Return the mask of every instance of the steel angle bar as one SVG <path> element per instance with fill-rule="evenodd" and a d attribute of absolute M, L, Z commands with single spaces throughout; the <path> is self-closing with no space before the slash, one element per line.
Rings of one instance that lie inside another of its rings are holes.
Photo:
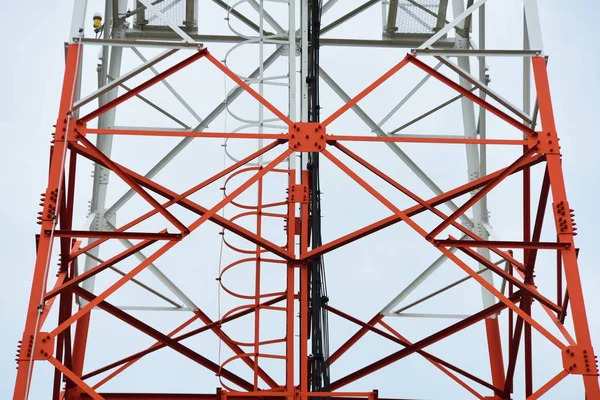
<path fill-rule="evenodd" d="M 338 1 L 339 0 L 330 0 L 323 4 L 321 8 L 321 13 L 322 15 L 328 12 Z"/>
<path fill-rule="evenodd" d="M 394 313 L 389 315 L 395 317 L 418 318 L 426 318 L 447 319 L 464 319 L 470 316 L 467 314 L 450 314 L 428 313 Z"/>
<path fill-rule="evenodd" d="M 116 125 L 112 128 L 108 130 L 116 132 L 111 132 L 106 134 L 115 134 L 120 131 L 128 131 L 132 130 L 137 131 L 151 131 L 156 129 L 156 127 L 144 126 L 128 126 Z M 191 129 L 175 128 L 167 128 L 161 127 L 160 129 L 165 132 L 182 133 L 189 132 Z M 87 133 L 91 134 L 95 130 L 94 134 L 99 132 L 99 130 L 94 128 L 88 128 Z"/>
<path fill-rule="evenodd" d="M 401 302 L 409 295 L 418 287 L 442 265 L 447 259 L 446 255 L 442 255 L 439 257 L 416 278 L 391 301 L 380 311 L 380 314 L 387 315 Z M 458 250 L 455 248 L 448 249 L 454 253 Z M 462 238 L 466 238 L 466 235 L 462 237 Z"/>
<path fill-rule="evenodd" d="M 66 230 L 56 230 L 52 233 L 54 238 L 68 237 L 71 238 L 105 238 L 109 239 L 120 238 L 124 238 L 148 240 L 154 240 L 177 241 L 181 239 L 181 234 L 176 234 L 153 232 L 116 232 L 112 233 L 108 232 L 90 230 L 92 231 Z M 52 231 L 47 229 L 44 233 L 50 235 Z"/>
<path fill-rule="evenodd" d="M 521 139 L 483 139 L 452 135 L 431 135 L 409 134 L 391 134 L 385 137 L 371 136 L 342 135 L 328 134 L 327 139 L 327 143 L 337 145 L 339 141 L 353 141 L 360 142 L 383 143 L 387 142 L 400 143 L 459 144 L 478 144 L 501 145 L 524 146 L 528 141 Z M 174 133 L 169 136 L 184 136 L 190 133 Z M 286 135 L 277 135 L 282 139 L 286 138 Z M 91 129 L 88 133 L 95 130 Z"/>
<path fill-rule="evenodd" d="M 451 30 L 457 26 L 460 23 L 468 16 L 478 9 L 481 5 L 485 4 L 489 0 L 479 0 L 460 14 L 452 21 L 443 28 L 436 33 L 418 47 L 420 49 L 424 49 L 430 47 L 434 44 Z"/>
<path fill-rule="evenodd" d="M 527 30 L 527 35 L 529 46 L 536 49 L 540 49 L 543 56 L 543 45 L 537 0 L 524 0 L 524 5 L 525 15 Z"/>
<path fill-rule="evenodd" d="M 154 263 L 150 263 L 147 268 L 151 273 L 189 309 L 193 310 L 197 310 L 198 306 L 161 271 Z M 135 251 L 134 256 L 141 262 L 145 262 L 147 258 L 141 251 Z M 131 241 L 125 239 L 121 239 L 120 241 L 122 245 L 129 249 L 135 246 Z M 113 231 L 116 229 L 109 221 L 105 221 L 105 225 L 108 230 Z"/>
<path fill-rule="evenodd" d="M 305 260 L 325 254 L 338 248 L 370 235 L 402 221 L 403 220 L 394 214 L 369 225 L 324 244 L 316 249 L 308 251 L 302 256 L 301 260 Z M 458 197 L 478 189 L 487 184 L 504 171 L 506 169 L 501 169 L 444 193 L 436 196 L 427 200 L 428 204 L 434 207 L 446 203 L 450 200 Z M 519 172 L 525 168 L 533 166 L 545 161 L 545 156 L 539 155 L 517 169 L 514 173 Z M 425 205 L 418 204 L 404 211 L 411 217 L 425 211 L 428 209 Z M 453 254 L 449 250 L 447 254 Z M 503 254 L 502 257 L 506 258 Z"/>
<path fill-rule="evenodd" d="M 160 341 L 154 345 L 144 350 L 112 363 L 93 371 L 87 373 L 81 378 L 88 379 L 124 364 L 137 360 L 146 355 L 168 346 Z M 254 312 L 255 308 L 249 308 L 238 312 L 220 320 L 214 321 L 214 322 L 172 338 L 174 341 L 178 342 L 197 335 L 208 330 L 213 329 L 231 321 L 250 314 Z M 266 306 L 275 304 L 285 299 L 285 296 L 280 296 L 260 304 L 262 306 Z M 180 331 L 177 330 L 170 333 L 175 334 Z M 197 318 L 188 321 L 190 323 Z"/>
<path fill-rule="evenodd" d="M 445 192 L 438 186 L 435 183 L 397 144 L 386 142 L 386 144 L 408 167 L 435 195 L 441 195 Z M 350 96 L 320 67 L 320 77 L 341 99 L 347 102 L 351 100 Z M 351 108 L 367 125 L 377 136 L 387 136 L 383 130 L 356 104 Z M 453 201 L 449 201 L 445 203 L 450 210 L 454 211 L 458 210 L 458 206 Z M 466 224 L 470 226 L 473 224 L 470 218 L 464 214 L 459 218 Z"/>
<path fill-rule="evenodd" d="M 387 18 L 387 22 L 386 29 L 388 33 L 392 34 L 396 32 L 397 30 L 397 21 L 396 23 L 398 8 L 398 0 L 390 0 L 389 2 Z"/>
<path fill-rule="evenodd" d="M 461 251 L 480 263 L 482 265 L 486 265 L 489 270 L 497 275 L 501 278 L 507 280 L 515 286 L 521 289 L 524 294 L 526 293 L 542 304 L 556 312 L 561 312 L 562 308 L 544 296 L 531 284 L 524 282 L 522 282 L 509 273 L 505 272 L 502 268 L 485 258 L 474 250 L 466 248 L 460 248 Z"/>
<path fill-rule="evenodd" d="M 183 309 L 182 305 L 169 298 L 156 290 L 138 280 L 132 277 L 131 282 L 139 286 L 149 292 L 171 304 L 174 308 Z M 89 252 L 85 252 L 85 255 L 93 259 L 100 264 L 106 262 L 100 258 L 95 256 Z M 115 267 L 112 265 L 107 268 L 124 277 L 126 273 Z"/>
<path fill-rule="evenodd" d="M 397 314 L 407 310 L 425 301 L 442 293 L 471 279 L 471 276 L 467 276 L 448 285 L 405 306 L 399 309 L 389 312 L 384 315 L 389 316 L 394 316 L 394 314 Z M 489 268 L 484 268 L 476 272 L 480 274 L 484 272 Z M 448 259 L 445 255 L 442 255 L 440 258 Z M 502 262 L 503 260 L 495 263 L 498 264 Z M 452 250 L 456 251 L 458 249 L 454 248 Z M 502 281 L 505 282 L 505 280 Z"/>
<path fill-rule="evenodd" d="M 236 83 L 251 96 L 253 97 L 261 104 L 270 111 L 276 116 L 281 119 L 281 121 L 291 126 L 294 123 L 290 119 L 272 104 L 261 95 L 249 86 L 247 83 L 211 54 L 207 52 L 205 56 L 210 62 Z"/>
<path fill-rule="evenodd" d="M 156 242 L 156 240 L 145 240 L 120 253 L 82 273 L 75 276 L 64 283 L 47 292 L 44 297 L 45 301 L 47 301 L 58 295 L 65 290 L 85 281 L 86 280 L 107 269 L 132 255 L 133 253 L 149 246 Z"/>
<path fill-rule="evenodd" d="M 493 248 L 509 248 L 532 249 L 540 249 L 561 250 L 570 248 L 571 244 L 562 242 L 548 242 L 530 241 L 526 242 L 520 241 L 505 241 L 483 240 L 459 240 L 446 239 L 442 240 L 436 240 L 433 242 L 437 245 L 458 247 Z"/>
<path fill-rule="evenodd" d="M 57 370 L 61 371 L 64 375 L 67 378 L 80 388 L 83 392 L 88 394 L 92 399 L 97 400 L 104 400 L 104 398 L 91 388 L 72 371 L 51 355 L 48 359 L 49 363 L 54 366 Z"/>
<path fill-rule="evenodd" d="M 185 32 L 176 24 L 169 18 L 163 13 L 155 7 L 152 4 L 149 0 L 138 0 L 151 12 L 158 17 L 161 21 L 165 23 L 185 41 L 189 43 L 196 43 L 194 39 Z"/>
<path fill-rule="evenodd" d="M 460 94 L 444 102 L 430 110 L 408 122 L 397 128 L 389 132 L 388 134 L 391 135 L 395 134 L 400 131 L 427 117 L 442 109 L 460 99 L 465 96 Z M 472 92 L 478 88 L 474 87 L 469 90 Z"/>
<path fill-rule="evenodd" d="M 357 39 L 335 38 L 324 38 L 320 39 L 320 44 L 323 46 L 328 46 L 343 47 L 347 46 L 352 47 L 389 48 L 412 48 L 419 45 L 421 41 L 417 39 L 409 37 L 392 37 L 394 38 L 372 39 Z M 455 44 L 454 39 L 442 39 L 436 43 L 436 47 L 447 48 L 453 48 Z"/>
<path fill-rule="evenodd" d="M 425 75 L 414 87 L 384 118 L 380 121 L 377 125 L 381 127 L 417 92 L 431 77 L 430 73 Z M 437 70 L 443 65 L 440 61 L 434 68 L 434 70 Z"/>
<path fill-rule="evenodd" d="M 427 48 L 423 49 L 411 49 L 411 53 L 415 55 L 424 55 L 435 56 L 452 57 L 467 56 L 480 57 L 484 56 L 488 57 L 531 57 L 538 56 L 542 53 L 541 50 L 535 50 L 489 49 L 482 50 L 472 49 L 468 50 L 464 49 L 438 49 Z"/>
<path fill-rule="evenodd" d="M 79 39 L 79 43 L 86 45 L 94 45 L 118 47 L 144 47 L 180 49 L 196 50 L 203 47 L 203 43 L 197 43 L 179 42 L 171 40 L 165 40 L 164 38 L 161 40 L 151 40 L 151 38 L 144 40 L 137 39 L 131 34 L 127 34 L 126 37 L 134 37 L 134 39 L 121 39 L 83 38 Z M 241 41 L 242 39 L 236 36 L 206 35 L 193 35 L 198 38 L 210 42 L 223 42 L 228 43 Z"/>
<path fill-rule="evenodd" d="M 182 233 L 186 234 L 190 232 L 187 227 L 152 196 L 148 193 L 134 180 L 114 162 L 107 157 L 95 146 L 81 135 L 79 135 L 78 139 L 85 147 L 87 152 L 103 161 L 107 168 L 111 170 L 133 189 L 153 207 L 157 210 Z"/>
<path fill-rule="evenodd" d="M 97 303 L 98 307 L 114 316 L 130 326 L 137 329 L 151 337 L 208 369 L 219 374 L 243 388 L 247 390 L 253 390 L 253 385 L 224 368 L 203 356 L 139 320 L 119 309 L 100 297 L 92 294 L 81 288 L 77 287 L 76 292 L 92 304 Z"/>
<path fill-rule="evenodd" d="M 276 141 L 282 140 L 287 142 L 289 135 L 286 133 L 267 133 L 245 132 L 202 132 L 178 129 L 165 130 L 153 128 L 131 129 L 100 129 L 90 128 L 86 130 L 86 134 L 107 135 L 122 135 L 152 137 L 189 137 L 214 139 L 218 138 L 223 139 L 266 139 Z M 373 137 L 339 136 L 330 136 L 339 140 L 351 140 L 355 137 L 355 140 L 378 139 Z M 507 143 L 523 145 L 524 140 L 499 140 L 499 143 Z M 390 141 L 401 140 L 391 138 Z"/>
<path fill-rule="evenodd" d="M 154 306 L 135 306 L 128 305 L 124 306 L 115 306 L 119 309 L 123 311 L 157 311 L 161 312 L 168 311 L 194 311 L 186 307 L 182 307 Z"/>
<path fill-rule="evenodd" d="M 55 336 L 59 334 L 69 327 L 101 303 L 112 294 L 147 267 L 151 263 L 169 251 L 180 242 L 178 241 L 169 241 L 153 253 L 151 256 L 134 268 L 123 277 L 109 287 L 103 292 L 97 296 L 85 306 L 81 308 L 51 332 L 50 336 Z M 208 220 L 215 217 L 221 209 L 232 201 L 254 184 L 266 174 L 273 170 L 280 163 L 294 151 L 290 149 L 287 149 L 262 169 L 215 205 L 211 209 L 204 212 L 201 217 L 194 221 L 189 227 L 189 233 L 194 231 Z M 292 257 L 285 250 L 272 249 L 274 253 L 288 259 Z M 142 185 L 149 185 L 150 182 L 144 182 L 143 178 L 133 172 L 128 170 L 127 172 L 138 180 Z M 84 290 L 84 293 L 90 294 L 90 293 Z M 259 236 L 258 241 L 262 240 Z M 160 185 L 154 184 L 155 187 Z M 156 187 L 152 188 L 156 191 Z"/>
<path fill-rule="evenodd" d="M 209 52 L 205 49 L 199 49 L 196 53 L 190 56 L 169 68 L 152 78 L 137 86 L 130 91 L 109 101 L 80 119 L 80 121 L 86 123 L 103 114 L 113 109 L 117 106 L 130 98 L 154 85 L 158 82 L 177 72 L 201 58 L 206 56 Z"/>
<path fill-rule="evenodd" d="M 229 105 L 243 93 L 243 88 L 238 86 L 230 92 L 224 100 L 212 111 L 207 115 L 205 119 L 192 129 L 192 131 L 202 131 L 208 127 Z M 151 179 L 173 160 L 178 154 L 192 142 L 193 137 L 186 137 L 176 145 L 159 161 L 143 176 L 146 178 Z M 108 219 L 123 206 L 134 196 L 135 192 L 131 188 L 104 212 Z M 280 50 L 280 46 L 263 62 L 263 68 L 265 69 L 272 65 L 281 55 Z M 260 72 L 260 68 L 258 68 L 249 76 L 253 78 L 258 76 Z"/>
<path fill-rule="evenodd" d="M 382 0 L 370 0 L 357 7 L 351 11 L 332 22 L 324 27 L 320 31 L 321 35 L 325 34 L 329 31 L 342 24 L 353 18 L 368 9 L 372 6 L 380 2 Z"/>
<path fill-rule="evenodd" d="M 202 122 L 202 119 L 195 111 L 170 84 L 166 78 L 161 82 L 186 109 L 198 122 Z M 144 62 L 148 61 L 141 52 L 137 48 L 133 47 L 130 49 Z M 158 70 L 152 66 L 150 69 L 155 75 L 159 74 Z"/>
<path fill-rule="evenodd" d="M 72 110 L 76 110 L 94 100 L 100 96 L 115 88 L 131 78 L 152 67 L 159 62 L 165 59 L 179 50 L 177 49 L 168 49 L 150 60 L 146 60 L 143 64 L 113 80 L 82 99 L 74 103 Z"/>
<path fill-rule="evenodd" d="M 452 325 L 414 343 L 398 351 L 378 360 L 331 383 L 331 390 L 337 390 L 344 386 L 406 357 L 438 342 L 449 336 L 491 316 L 506 308 L 507 304 L 501 303 L 497 303 Z M 506 301 L 514 306 L 514 302 L 519 300 L 521 292 L 517 292 Z"/>
<path fill-rule="evenodd" d="M 262 18 L 266 21 L 280 34 L 286 33 L 287 31 L 281 27 L 281 25 L 262 7 L 254 0 L 245 0 L 260 15 L 260 18 Z M 266 32 L 263 31 L 263 35 L 266 35 Z"/>
<path fill-rule="evenodd" d="M 527 124 L 531 124 L 531 117 L 497 93 L 481 82 L 467 71 L 452 62 L 446 57 L 440 56 L 436 56 L 437 59 L 449 68 L 482 91 L 495 100 L 500 104 L 524 120 Z"/>
<path fill-rule="evenodd" d="M 458 216 L 462 215 L 473 206 L 490 191 L 499 184 L 507 177 L 511 175 L 515 171 L 522 165 L 531 159 L 531 156 L 536 153 L 536 148 L 532 147 L 515 161 L 500 174 L 470 198 L 446 219 L 435 228 L 427 235 L 427 239 L 433 239 L 454 221 Z"/>
<path fill-rule="evenodd" d="M 135 98 L 136 97 L 145 103 L 165 116 L 184 128 L 185 129 L 191 129 L 191 127 L 187 125 L 182 121 L 177 118 L 156 104 L 140 94 L 136 94 Z M 128 92 L 132 89 L 122 83 L 118 85 L 124 89 Z M 109 81 L 114 79 L 108 75 Z"/>
<path fill-rule="evenodd" d="M 327 304 L 325 308 L 332 313 L 361 327 L 361 329 L 347 342 L 355 343 L 363 337 L 366 332 L 370 331 L 404 347 L 412 345 L 413 344 L 383 321 L 377 319 L 377 316 L 368 323 L 362 321 Z M 449 373 L 445 368 L 458 373 L 490 389 L 495 390 L 496 388 L 485 381 L 428 352 L 420 350 L 416 352 L 422 356 L 443 372 L 449 376 L 462 386 L 468 388 L 462 381 L 452 374 Z M 375 324 L 379 324 L 389 331 L 390 334 L 376 327 Z M 348 346 L 342 345 L 341 349 Z M 335 354 L 340 354 L 337 350 Z"/>
<path fill-rule="evenodd" d="M 484 108 L 512 126 L 526 134 L 531 135 L 534 131 L 527 125 L 522 123 L 516 119 L 480 97 L 470 92 L 462 86 L 434 69 L 419 59 L 411 55 L 407 56 L 412 64 L 432 75 L 437 79 L 458 92 L 463 94 L 467 98 L 479 106 Z M 448 61 L 444 59 L 444 63 Z"/>

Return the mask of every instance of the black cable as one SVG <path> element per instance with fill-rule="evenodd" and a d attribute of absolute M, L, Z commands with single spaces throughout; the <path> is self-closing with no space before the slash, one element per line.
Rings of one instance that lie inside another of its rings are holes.
<path fill-rule="evenodd" d="M 310 320 L 312 352 L 312 357 L 310 363 L 310 390 L 315 392 L 330 391 L 330 381 L 328 361 L 329 353 L 328 323 L 327 312 L 323 307 L 328 301 L 326 286 L 324 265 L 322 256 L 309 261 L 310 278 Z M 319 85 L 319 60 L 321 16 L 322 1 L 313 0 L 310 4 L 310 41 L 309 68 L 307 81 L 309 88 L 309 122 L 320 122 Z M 311 215 L 310 219 L 311 225 L 310 229 L 311 243 L 313 249 L 322 245 L 321 224 L 321 217 L 319 153 L 313 152 L 308 154 L 308 163 L 307 167 L 310 172 L 310 189 L 311 193 L 310 210 Z"/>

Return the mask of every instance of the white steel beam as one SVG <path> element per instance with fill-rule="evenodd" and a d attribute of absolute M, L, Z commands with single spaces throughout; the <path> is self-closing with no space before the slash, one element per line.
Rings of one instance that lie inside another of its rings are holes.
<path fill-rule="evenodd" d="M 404 98 L 377 124 L 381 127 L 411 98 L 432 76 L 427 73 L 408 94 L 406 94 Z M 438 70 L 442 64 L 440 61 L 434 68 L 434 70 Z"/>
<path fill-rule="evenodd" d="M 122 75 L 103 86 L 98 89 L 84 98 L 74 103 L 73 108 L 74 110 L 79 108 L 86 104 L 87 104 L 115 88 L 124 82 L 137 75 L 178 51 L 178 49 L 170 49 L 163 52 L 157 56 L 147 61 L 141 65 Z"/>
<path fill-rule="evenodd" d="M 167 80 L 168 79 L 164 79 L 160 81 L 171 93 L 198 122 L 202 122 L 202 119 L 195 111 L 179 94 L 170 84 Z M 144 62 L 148 61 L 142 53 L 136 48 L 132 46 L 131 50 Z M 151 65 L 150 69 L 155 75 L 159 74 L 158 70 Z"/>
<path fill-rule="evenodd" d="M 465 138 L 473 139 L 477 138 L 477 132 L 474 105 L 472 101 L 462 96 L 461 102 L 463 121 L 463 126 Z M 486 240 L 490 237 L 484 225 L 487 222 L 488 212 L 484 201 L 479 201 L 472 207 L 473 219 L 474 225 L 472 229 L 476 234 Z M 479 147 L 474 144 L 466 144 L 467 173 L 469 181 L 475 180 L 481 177 Z M 470 61 L 469 57 L 458 57 L 458 67 L 466 74 L 459 74 L 459 82 L 461 86 L 467 90 L 472 90 L 471 82 L 464 75 L 470 76 Z M 484 309 L 489 307 L 495 303 L 495 298 L 493 294 L 483 287 L 481 289 Z M 453 0 L 453 9 L 455 16 L 463 15 L 464 4 L 463 0 Z M 493 275 L 491 271 L 485 271 L 481 276 L 493 286 Z M 487 259 L 490 259 L 490 250 L 486 248 L 477 248 L 478 253 Z M 462 44 L 464 48 L 468 46 L 468 37 L 461 38 L 457 35 L 457 44 Z M 464 19 L 457 24 L 457 28 L 464 28 Z M 443 58 L 439 60 L 447 64 L 448 60 Z"/>
<path fill-rule="evenodd" d="M 85 26 L 85 17 L 87 6 L 88 0 L 79 0 L 74 2 L 72 17 L 70 33 L 69 39 L 69 43 L 74 43 L 76 38 L 78 43 L 82 36 L 83 37 L 82 33 L 84 32 Z"/>
<path fill-rule="evenodd" d="M 525 17 L 527 26 L 527 31 L 529 43 L 530 48 L 536 49 L 540 49 L 543 55 L 543 43 L 542 38 L 540 21 L 537 0 L 524 0 Z"/>
<path fill-rule="evenodd" d="M 530 116 L 525 113 L 516 106 L 497 93 L 479 80 L 470 73 L 470 69 L 465 68 L 461 63 L 457 65 L 450 61 L 447 57 L 437 56 L 436 59 L 437 59 L 449 68 L 454 71 L 459 75 L 460 79 L 474 85 L 479 89 L 485 92 L 488 96 L 492 98 L 512 112 L 521 118 L 527 121 L 531 121 Z M 464 59 L 466 57 L 457 57 L 460 59 Z"/>
<path fill-rule="evenodd" d="M 486 3 L 489 0 L 479 0 L 462 12 L 455 16 L 454 20 L 447 24 L 440 30 L 426 41 L 419 46 L 418 49 L 424 49 L 430 47 L 434 44 L 451 30 L 463 22 L 466 17 L 470 15 L 482 5 Z M 464 7 L 459 8 L 462 10 Z"/>
<path fill-rule="evenodd" d="M 201 131 L 205 129 L 226 109 L 228 105 L 240 96 L 244 90 L 240 87 L 235 87 L 227 96 L 222 103 L 217 106 L 205 119 L 192 129 L 192 131 Z M 191 137 L 186 137 L 176 145 L 158 162 L 144 175 L 147 178 L 152 178 L 159 172 L 188 145 L 195 139 Z M 108 219 L 119 210 L 130 199 L 134 196 L 136 192 L 132 188 L 123 195 L 112 205 L 106 211 L 106 215 Z M 281 56 L 280 46 L 264 61 L 264 67 L 266 68 L 271 65 Z M 250 76 L 252 78 L 257 77 L 261 69 L 257 68 Z"/>
<path fill-rule="evenodd" d="M 110 170 L 98 164 L 94 164 L 94 174 L 92 190 L 92 198 L 90 202 L 90 212 L 96 216 L 89 230 L 103 230 L 104 226 L 106 200 L 108 188 Z M 106 85 L 107 75 L 117 77 L 121 76 L 122 47 L 111 48 L 109 60 L 109 51 L 102 51 L 102 64 L 99 73 L 99 85 Z M 113 108 L 98 117 L 98 128 L 105 129 L 113 128 L 117 109 Z M 96 139 L 96 147 L 110 158 L 112 149 L 112 135 L 98 135 Z M 112 30 L 123 31 L 123 25 L 113 26 L 112 20 L 117 17 L 113 15 L 112 3 L 107 2 L 105 10 L 105 26 L 111 27 L 109 32 L 105 29 L 105 34 L 112 35 Z M 115 87 L 98 97 L 99 107 L 115 99 L 118 95 L 118 87 Z M 82 283 L 82 287 L 90 293 L 94 293 L 95 275 Z M 94 259 L 88 256 L 85 260 L 84 271 L 88 271 L 98 264 Z M 127 4 L 127 0 L 118 0 L 119 11 L 125 11 Z M 93 256 L 98 257 L 100 248 L 97 246 L 89 251 Z M 94 243 L 95 239 L 89 239 L 88 244 Z M 105 66 L 108 62 L 108 72 Z"/>
<path fill-rule="evenodd" d="M 395 143 L 386 142 L 386 144 L 409 168 L 434 194 L 439 195 L 444 193 L 436 183 Z M 351 100 L 350 96 L 320 67 L 320 75 L 323 80 L 340 98 L 346 102 Z M 352 109 L 367 125 L 377 136 L 387 136 L 383 130 L 357 105 L 353 105 Z M 457 211 L 458 207 L 453 201 L 449 201 L 444 203 L 452 212 Z M 459 218 L 470 228 L 473 224 L 469 217 L 463 214 Z"/>

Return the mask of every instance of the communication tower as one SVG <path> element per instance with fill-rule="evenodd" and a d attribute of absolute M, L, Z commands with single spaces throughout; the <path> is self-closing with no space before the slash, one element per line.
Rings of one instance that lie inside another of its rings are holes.
<path fill-rule="evenodd" d="M 74 1 L 60 104 L 51 144 L 47 187 L 42 194 L 34 273 L 23 338 L 18 349 L 14 399 L 198 400 L 363 399 L 453 398 L 503 399 L 580 398 L 600 400 L 597 365 L 590 334 L 579 272 L 573 213 L 567 198 L 536 0 L 507 1 L 493 0 L 204 0 Z"/>

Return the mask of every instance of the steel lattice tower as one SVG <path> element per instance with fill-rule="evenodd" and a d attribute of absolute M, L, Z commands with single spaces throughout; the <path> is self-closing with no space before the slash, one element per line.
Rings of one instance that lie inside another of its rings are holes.
<path fill-rule="evenodd" d="M 587 319 L 574 239 L 576 229 L 566 191 L 536 0 L 444 0 L 278 1 L 116 0 L 74 3 L 59 110 L 51 145 L 47 187 L 42 195 L 36 260 L 24 333 L 18 349 L 14 400 L 30 399 L 33 392 L 53 400 L 198 399 L 217 400 L 338 398 L 342 399 L 431 398 L 526 399 L 551 398 L 555 385 L 566 380 L 589 400 L 600 400 L 597 364 Z M 503 19 L 516 28 L 504 38 L 485 26 Z M 381 21 L 365 25 L 379 6 Z M 36 372 L 49 363 L 52 377 Z M 92 181 L 80 171 L 92 167 Z M 501 217 L 490 220 L 489 208 Z M 91 191 L 87 219 L 84 207 Z"/>

